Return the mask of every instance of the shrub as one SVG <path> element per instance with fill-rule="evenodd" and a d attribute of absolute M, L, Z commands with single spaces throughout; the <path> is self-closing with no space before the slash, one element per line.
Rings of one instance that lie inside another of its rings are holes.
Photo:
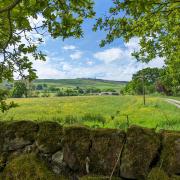
<path fill-rule="evenodd" d="M 42 95 L 42 97 L 50 97 L 50 94 L 46 92 L 45 91 Z"/>
<path fill-rule="evenodd" d="M 56 94 L 56 96 L 60 97 L 61 96 L 65 96 L 65 93 L 61 90 L 59 90 Z"/>

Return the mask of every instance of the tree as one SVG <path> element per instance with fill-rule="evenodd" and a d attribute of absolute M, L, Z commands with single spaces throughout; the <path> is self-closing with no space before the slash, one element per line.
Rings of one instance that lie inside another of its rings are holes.
<path fill-rule="evenodd" d="M 64 39 L 70 37 L 80 38 L 83 34 L 81 27 L 83 22 L 84 18 L 90 18 L 94 16 L 93 8 L 93 4 L 91 0 L 81 0 L 77 1 L 71 0 L 27 0 L 5 0 L 2 2 L 0 2 L 0 51 L 1 59 L 0 68 L 1 66 L 0 73 L 1 73 L 0 78 L 1 81 L 5 79 L 12 80 L 14 71 L 18 72 L 21 76 L 30 80 L 35 79 L 35 71 L 32 67 L 32 62 L 28 59 L 30 54 L 34 60 L 40 59 L 41 60 L 45 60 L 45 56 L 42 52 L 38 50 L 38 44 L 43 41 L 42 37 L 45 33 L 49 33 L 52 38 L 56 38 L 61 37 Z M 28 72 L 26 75 L 24 71 Z"/>
<path fill-rule="evenodd" d="M 60 88 L 56 94 L 56 96 L 59 96 L 57 97 L 61 96 L 65 96 L 65 94 Z"/>
<path fill-rule="evenodd" d="M 84 89 L 81 88 L 77 86 L 74 90 L 76 91 L 77 89 L 78 93 L 79 94 L 84 94 Z"/>
<path fill-rule="evenodd" d="M 23 96 L 27 97 L 28 91 L 27 87 L 25 82 L 19 81 L 18 81 L 14 83 L 14 87 L 12 96 L 16 98 L 22 98 Z"/>
<path fill-rule="evenodd" d="M 177 60 L 180 64 L 180 48 L 179 37 L 180 28 L 179 24 L 180 14 L 180 0 L 144 0 L 140 1 L 134 0 L 135 1 L 125 0 L 114 0 L 114 7 L 109 8 L 109 15 L 107 15 L 103 18 L 99 18 L 94 28 L 95 32 L 98 28 L 107 32 L 106 39 L 101 41 L 101 47 L 113 41 L 117 38 L 123 37 L 127 43 L 132 37 L 138 37 L 140 40 L 140 45 L 141 47 L 139 51 L 132 54 L 136 59 L 144 62 L 148 62 L 156 57 L 161 57 L 165 58 L 166 62 L 173 61 Z"/>
<path fill-rule="evenodd" d="M 43 35 L 47 34 L 54 38 L 62 37 L 63 39 L 71 37 L 79 38 L 83 36 L 83 32 L 81 26 L 85 18 L 92 18 L 94 15 L 93 8 L 93 4 L 92 0 L 80 0 L 76 1 L 72 0 L 4 0 L 0 2 L 0 83 L 4 80 L 12 81 L 14 72 L 19 75 L 24 79 L 31 81 L 36 78 L 36 71 L 32 67 L 32 60 L 45 60 L 45 54 L 38 49 L 38 45 L 43 42 Z"/>
<path fill-rule="evenodd" d="M 178 60 L 178 58 L 176 58 L 172 61 L 167 62 L 167 66 L 165 75 L 168 76 L 165 78 L 168 78 L 168 82 L 171 82 L 167 84 L 171 85 L 170 86 L 174 95 L 179 95 L 180 97 L 180 56 Z"/>
<path fill-rule="evenodd" d="M 43 85 L 41 84 L 39 84 L 36 86 L 36 90 L 43 90 Z"/>
<path fill-rule="evenodd" d="M 17 106 L 18 105 L 13 102 L 10 102 L 8 105 L 5 101 L 6 99 L 9 95 L 9 91 L 8 91 L 4 89 L 0 89 L 0 109 L 3 113 L 8 110 L 12 108 L 17 107 Z"/>
<path fill-rule="evenodd" d="M 180 94 L 179 84 L 180 85 L 180 40 L 180 28 L 179 24 L 180 14 L 180 0 L 144 0 L 140 1 L 134 0 L 114 0 L 114 6 L 109 9 L 109 14 L 102 18 L 97 19 L 97 22 L 94 27 L 95 32 L 97 29 L 104 30 L 107 34 L 106 38 L 101 41 L 100 45 L 103 46 L 114 41 L 116 39 L 122 37 L 127 43 L 132 37 L 137 37 L 139 40 L 140 50 L 131 54 L 139 61 L 148 62 L 152 60 L 157 57 L 164 58 L 167 68 L 166 76 L 170 76 L 171 81 L 167 80 L 166 83 L 166 88 L 169 82 L 170 82 L 169 86 L 173 85 L 173 94 Z"/>
<path fill-rule="evenodd" d="M 125 91 L 129 93 L 139 94 L 143 94 L 143 89 L 145 88 L 148 94 L 149 93 L 154 93 L 156 90 L 156 82 L 161 79 L 162 73 L 164 70 L 163 69 L 155 68 L 146 68 L 144 69 L 139 71 L 135 74 L 133 75 L 132 79 L 125 88 Z"/>
<path fill-rule="evenodd" d="M 176 68 L 178 69 L 178 65 L 177 63 L 177 67 L 174 67 L 171 69 L 171 66 L 166 67 L 162 69 L 160 78 L 158 79 L 156 83 L 156 87 L 157 91 L 163 93 L 167 95 L 172 95 L 179 96 L 180 94 L 180 76 L 179 72 L 176 71 Z"/>

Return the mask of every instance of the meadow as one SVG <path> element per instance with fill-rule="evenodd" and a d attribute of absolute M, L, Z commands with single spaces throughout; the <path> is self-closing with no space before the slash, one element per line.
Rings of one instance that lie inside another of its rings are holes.
<path fill-rule="evenodd" d="M 30 98 L 10 99 L 8 100 L 16 102 L 19 106 L 3 114 L 1 112 L 0 117 L 1 121 L 17 120 L 50 121 L 56 121 L 64 125 L 75 124 L 80 124 L 85 125 L 96 128 L 97 127 L 120 128 L 127 128 L 129 125 L 134 124 L 140 125 L 146 127 L 161 129 L 161 128 L 166 129 L 180 130 L 180 109 L 166 102 L 163 98 L 157 97 L 147 97 L 147 103 L 144 107 L 141 96 L 85 96 L 81 97 L 64 97 L 34 98 Z"/>
<path fill-rule="evenodd" d="M 38 79 L 33 82 L 33 84 L 37 85 L 40 84 L 47 84 L 48 86 L 52 86 L 58 88 L 66 88 L 64 89 L 70 88 L 74 88 L 78 87 L 83 88 L 90 88 L 94 87 L 103 90 L 103 89 L 107 89 L 111 88 L 114 89 L 118 91 L 122 89 L 126 84 L 127 82 L 105 80 L 97 79 L 90 79 L 82 78 L 78 78 L 76 79 Z"/>

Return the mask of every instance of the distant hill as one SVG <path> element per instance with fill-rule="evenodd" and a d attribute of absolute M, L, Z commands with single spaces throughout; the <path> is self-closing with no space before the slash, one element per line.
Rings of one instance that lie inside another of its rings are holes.
<path fill-rule="evenodd" d="M 125 83 L 126 85 L 127 81 L 120 81 L 106 80 L 100 79 L 82 78 L 78 78 L 76 79 L 38 79 L 33 82 L 36 84 L 48 84 L 50 86 L 70 88 L 80 87 L 83 88 L 95 87 L 101 89 L 105 89 L 112 88 L 116 90 L 118 90 L 125 86 Z"/>

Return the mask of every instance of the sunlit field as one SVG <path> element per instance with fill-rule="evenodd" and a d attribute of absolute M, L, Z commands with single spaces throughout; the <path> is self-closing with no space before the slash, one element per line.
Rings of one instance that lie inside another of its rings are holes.
<path fill-rule="evenodd" d="M 146 127 L 161 129 L 161 128 L 168 129 L 180 130 L 180 109 L 166 102 L 163 98 L 157 97 L 147 97 L 147 103 L 144 107 L 143 100 L 141 96 L 86 96 L 84 97 L 64 97 L 36 98 L 32 98 L 12 99 L 8 100 L 18 103 L 19 107 L 11 110 L 4 114 L 0 114 L 1 121 L 24 120 L 44 121 L 46 120 L 53 121 L 57 121 L 63 125 L 76 124 L 80 124 L 85 125 L 96 128 L 97 127 L 122 128 L 126 128 L 132 124 L 137 124 Z"/>

